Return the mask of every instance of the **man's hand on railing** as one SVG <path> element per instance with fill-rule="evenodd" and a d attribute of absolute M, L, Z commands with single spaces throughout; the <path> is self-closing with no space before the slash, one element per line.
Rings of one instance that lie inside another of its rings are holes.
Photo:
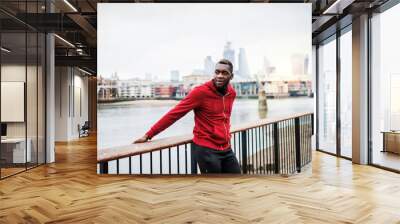
<path fill-rule="evenodd" d="M 143 143 L 148 141 L 149 140 L 151 139 L 149 137 L 146 133 L 144 136 L 134 141 L 133 144 L 139 143 Z"/>

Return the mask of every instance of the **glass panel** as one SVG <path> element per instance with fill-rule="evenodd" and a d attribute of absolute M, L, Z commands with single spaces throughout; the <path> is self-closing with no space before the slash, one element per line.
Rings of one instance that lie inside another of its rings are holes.
<path fill-rule="evenodd" d="M 36 31 L 28 29 L 27 32 L 27 92 L 26 96 L 27 106 L 27 139 L 28 149 L 30 148 L 31 153 L 27 165 L 28 167 L 32 167 L 37 165 L 38 155 L 38 137 L 37 139 L 38 131 L 38 89 L 38 35 Z M 33 13 L 37 13 L 39 10 L 37 0 L 32 2 L 27 2 L 26 12 L 29 13 L 27 19 L 31 21 L 34 24 L 38 22 L 35 18 L 30 16 Z"/>
<path fill-rule="evenodd" d="M 351 30 L 340 37 L 340 70 L 341 68 L 340 76 L 340 106 L 341 134 L 341 155 L 351 158 L 352 156 L 352 34 Z"/>
<path fill-rule="evenodd" d="M 397 5 L 392 8 L 380 14 L 375 15 L 372 19 L 372 72 L 372 78 L 371 82 L 372 90 L 372 138 L 373 146 L 372 163 L 398 170 L 400 170 L 400 102 L 398 98 L 400 94 L 400 64 L 398 61 L 398 53 L 400 50 L 400 45 L 398 41 L 400 38 L 400 34 L 396 28 L 400 19 L 400 5 Z"/>
<path fill-rule="evenodd" d="M 46 57 L 45 50 L 45 35 L 40 33 L 39 32 L 38 39 L 38 95 L 38 163 L 41 164 L 45 163 L 45 107 L 45 61 Z"/>
<path fill-rule="evenodd" d="M 26 34 L 21 32 L 22 33 L 1 33 L 1 44 L 2 46 L 1 55 L 1 119 L 4 130 L 2 134 L 1 147 L 1 172 L 2 178 L 6 176 L 25 170 L 26 162 L 30 157 L 30 150 L 26 148 L 25 96 L 26 86 Z"/>
<path fill-rule="evenodd" d="M 318 129 L 319 133 L 318 137 L 319 149 L 322 150 L 333 153 L 336 153 L 336 43 L 335 38 L 334 40 L 320 46 L 318 50 L 319 76 L 319 97 L 318 104 L 319 114 Z"/>
<path fill-rule="evenodd" d="M 37 166 L 38 151 L 37 135 L 38 129 L 38 118 L 37 120 L 38 112 L 37 103 L 38 93 L 37 83 L 38 77 L 38 69 L 37 65 L 38 61 L 37 53 L 38 37 L 36 32 L 27 33 L 27 82 L 27 92 L 26 96 L 27 106 L 27 136 L 28 150 L 30 147 L 31 154 L 27 154 L 31 157 L 28 160 L 28 167 Z"/>

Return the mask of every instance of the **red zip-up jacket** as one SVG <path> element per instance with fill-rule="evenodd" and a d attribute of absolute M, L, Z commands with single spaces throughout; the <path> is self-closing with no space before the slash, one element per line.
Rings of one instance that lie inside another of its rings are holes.
<path fill-rule="evenodd" d="M 225 96 L 219 93 L 211 80 L 191 90 L 188 95 L 166 114 L 155 124 L 151 128 L 146 134 L 151 138 L 166 129 L 190 111 L 194 109 L 195 119 L 195 126 L 193 130 L 193 142 L 198 145 L 218 150 L 224 150 L 230 148 L 230 119 L 233 103 L 237 93 L 229 83 L 227 89 Z"/>

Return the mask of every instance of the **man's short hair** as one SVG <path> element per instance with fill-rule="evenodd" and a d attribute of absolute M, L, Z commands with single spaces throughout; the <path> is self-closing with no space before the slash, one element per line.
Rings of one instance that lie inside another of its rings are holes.
<path fill-rule="evenodd" d="M 233 65 L 229 60 L 225 59 L 222 59 L 216 63 L 219 64 L 224 64 L 229 66 L 229 71 L 230 69 L 231 74 L 233 74 Z"/>

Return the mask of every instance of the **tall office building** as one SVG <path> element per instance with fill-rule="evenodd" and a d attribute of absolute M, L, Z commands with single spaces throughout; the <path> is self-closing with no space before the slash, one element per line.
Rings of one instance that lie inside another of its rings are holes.
<path fill-rule="evenodd" d="M 192 74 L 200 75 L 204 75 L 205 74 L 203 69 L 193 69 L 192 72 Z"/>
<path fill-rule="evenodd" d="M 215 66 L 215 62 L 212 60 L 211 56 L 207 56 L 204 61 L 204 73 L 207 75 L 212 75 L 214 71 Z"/>
<path fill-rule="evenodd" d="M 305 74 L 305 56 L 302 54 L 293 54 L 291 58 L 292 68 L 292 75 L 295 76 L 300 76 Z"/>
<path fill-rule="evenodd" d="M 270 64 L 269 59 L 268 61 L 267 57 L 264 56 L 263 67 L 263 71 L 265 74 L 267 78 L 270 74 L 269 70 Z"/>
<path fill-rule="evenodd" d="M 152 81 L 153 79 L 153 77 L 151 73 L 145 73 L 145 80 L 147 80 Z"/>
<path fill-rule="evenodd" d="M 271 74 L 275 71 L 275 67 L 273 66 L 271 66 L 271 64 L 267 57 L 264 57 L 263 70 L 265 73 L 266 77 L 271 77 Z"/>
<path fill-rule="evenodd" d="M 307 54 L 304 58 L 304 74 L 306 75 L 310 74 L 309 69 L 309 58 Z"/>
<path fill-rule="evenodd" d="M 225 46 L 224 45 L 223 58 L 228 60 L 232 62 L 231 63 L 234 65 L 234 69 L 237 65 L 235 63 L 235 52 L 233 48 L 232 50 L 231 42 L 227 42 Z"/>
<path fill-rule="evenodd" d="M 111 78 L 109 79 L 114 80 L 119 80 L 119 76 L 118 76 L 117 72 L 115 72 L 111 74 Z"/>
<path fill-rule="evenodd" d="M 170 73 L 170 81 L 173 82 L 179 82 L 180 78 L 180 75 L 178 70 L 172 70 Z"/>
<path fill-rule="evenodd" d="M 244 48 L 240 48 L 239 51 L 239 60 L 238 64 L 239 68 L 238 69 L 238 73 L 237 75 L 243 79 L 251 79 L 250 72 L 247 60 L 246 53 Z"/>

